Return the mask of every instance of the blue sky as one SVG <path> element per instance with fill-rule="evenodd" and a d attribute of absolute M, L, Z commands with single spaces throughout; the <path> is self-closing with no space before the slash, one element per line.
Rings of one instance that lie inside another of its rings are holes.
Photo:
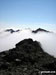
<path fill-rule="evenodd" d="M 54 30 L 56 27 L 56 0 L 0 0 L 0 28 L 3 27 L 11 27 L 9 26 L 14 27 L 12 26 L 17 27 L 44 27 L 42 28 L 48 27 L 46 28 L 52 27 Z"/>

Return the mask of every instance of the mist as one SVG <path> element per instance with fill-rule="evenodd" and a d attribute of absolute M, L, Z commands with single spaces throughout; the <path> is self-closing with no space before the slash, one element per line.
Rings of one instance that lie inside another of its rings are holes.
<path fill-rule="evenodd" d="M 14 48 L 15 48 L 16 43 L 17 43 L 25 39 L 31 38 L 35 41 L 39 41 L 41 45 L 41 47 L 42 47 L 44 51 L 53 56 L 56 57 L 56 33 L 48 33 L 39 31 L 39 32 L 35 34 L 30 31 L 32 30 L 28 29 L 23 29 L 25 30 L 22 30 L 18 32 L 16 32 L 12 34 L 9 32 L 0 32 L 0 52 Z"/>

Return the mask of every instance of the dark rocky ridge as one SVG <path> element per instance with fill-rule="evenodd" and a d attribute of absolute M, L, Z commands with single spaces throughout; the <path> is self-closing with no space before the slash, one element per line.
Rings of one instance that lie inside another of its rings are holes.
<path fill-rule="evenodd" d="M 39 28 L 35 30 L 32 30 L 32 33 L 36 33 L 40 31 L 43 32 L 51 32 L 41 28 Z M 19 29 L 15 31 L 16 30 L 10 29 L 6 29 L 5 32 L 11 32 L 9 33 L 19 32 L 20 30 Z M 26 28 L 26 30 L 27 30 L 27 29 Z M 30 29 L 29 28 L 29 30 L 30 30 Z"/>
<path fill-rule="evenodd" d="M 41 71 L 52 70 L 50 71 L 56 70 L 56 58 L 53 58 L 55 57 L 48 55 L 50 54 L 45 53 L 41 47 L 40 43 L 36 41 L 34 41 L 31 39 L 26 39 L 22 41 L 17 44 L 16 43 L 16 48 L 11 49 L 7 51 L 1 52 L 0 53 L 0 75 L 39 75 L 39 73 L 37 72 Z"/>
<path fill-rule="evenodd" d="M 32 33 L 36 33 L 40 31 L 43 32 L 50 32 L 44 29 L 39 28 L 37 29 L 32 31 Z"/>
<path fill-rule="evenodd" d="M 16 31 L 12 29 L 8 29 L 4 31 L 7 32 L 11 32 L 9 33 L 19 32 L 21 30 L 16 30 Z"/>

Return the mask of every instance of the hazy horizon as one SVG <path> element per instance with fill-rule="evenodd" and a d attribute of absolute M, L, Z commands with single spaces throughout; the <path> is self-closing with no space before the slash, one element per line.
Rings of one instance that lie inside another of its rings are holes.
<path fill-rule="evenodd" d="M 13 29 L 20 28 L 32 28 L 33 29 L 42 28 L 50 30 L 56 30 L 56 0 L 0 0 L 0 29 L 11 28 L 15 28 Z"/>

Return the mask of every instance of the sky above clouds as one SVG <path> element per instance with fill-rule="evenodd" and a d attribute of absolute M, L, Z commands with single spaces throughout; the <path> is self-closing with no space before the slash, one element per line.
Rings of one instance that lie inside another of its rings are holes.
<path fill-rule="evenodd" d="M 15 47 L 15 44 L 24 39 L 29 38 L 33 38 L 31 39 L 36 40 L 40 42 L 44 50 L 46 50 L 46 52 L 50 53 L 50 54 L 55 56 L 56 58 L 56 33 L 49 33 L 41 32 L 37 34 L 35 34 L 31 33 L 31 30 L 24 29 L 25 28 L 29 28 L 33 29 L 42 28 L 47 30 L 56 32 L 56 0 L 0 0 L 0 51 L 5 50 L 7 50 L 13 47 Z M 8 32 L 4 32 L 4 29 L 8 29 L 6 28 L 20 29 L 18 28 L 22 29 L 19 33 L 16 32 L 12 34 Z"/>
<path fill-rule="evenodd" d="M 4 28 L 8 27 L 6 28 L 10 27 L 19 28 L 17 27 L 28 28 L 26 27 L 33 28 L 42 27 L 43 28 L 56 30 L 56 0 L 0 0 L 0 28 Z"/>

